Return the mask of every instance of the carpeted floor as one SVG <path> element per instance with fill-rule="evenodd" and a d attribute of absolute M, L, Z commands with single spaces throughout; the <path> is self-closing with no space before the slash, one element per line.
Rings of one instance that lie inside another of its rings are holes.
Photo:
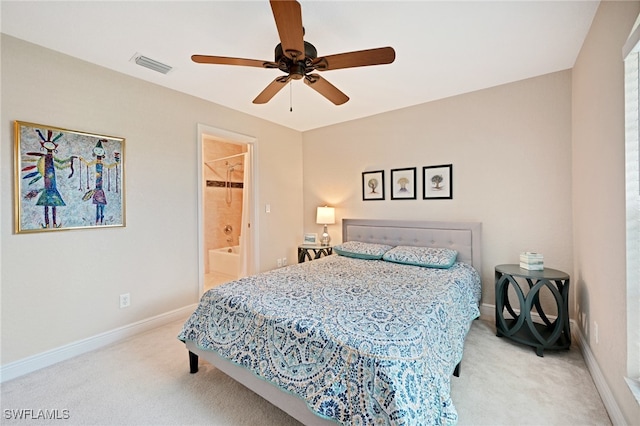
<path fill-rule="evenodd" d="M 32 373 L 1 385 L 2 424 L 39 425 L 246 425 L 275 426 L 300 425 L 296 421 L 205 362 L 200 360 L 200 372 L 189 375 L 187 350 L 176 338 L 183 321 L 178 321 L 121 342 Z M 536 357 L 534 349 L 496 337 L 493 324 L 478 320 L 474 322 L 465 347 L 465 353 L 460 378 L 452 378 L 452 396 L 459 414 L 459 425 L 612 425 L 578 348 L 560 352 L 545 352 L 544 358 Z M 27 420 L 14 418 L 21 413 L 36 417 L 39 410 L 55 410 L 58 420 Z"/>

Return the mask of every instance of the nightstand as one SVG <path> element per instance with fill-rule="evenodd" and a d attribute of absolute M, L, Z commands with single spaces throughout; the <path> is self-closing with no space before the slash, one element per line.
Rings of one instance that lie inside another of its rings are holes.
<path fill-rule="evenodd" d="M 321 258 L 323 256 L 327 256 L 332 254 L 332 245 L 326 246 L 316 244 L 303 244 L 298 246 L 298 263 L 303 263 L 308 259 L 309 261 Z"/>
<path fill-rule="evenodd" d="M 568 307 L 570 279 L 569 275 L 561 271 L 548 268 L 539 271 L 523 269 L 513 263 L 495 266 L 496 328 L 498 337 L 505 337 L 520 343 L 535 347 L 537 355 L 542 357 L 545 349 L 557 350 L 570 348 L 571 342 Z M 555 302 L 557 315 L 554 321 L 550 320 L 543 310 L 540 301 L 540 292 L 546 288 Z M 518 304 L 514 309 L 509 298 L 510 294 L 516 296 Z M 532 313 L 534 307 L 539 317 L 542 322 L 533 322 Z M 527 282 L 528 290 L 525 295 L 526 286 L 521 286 L 516 277 Z"/>

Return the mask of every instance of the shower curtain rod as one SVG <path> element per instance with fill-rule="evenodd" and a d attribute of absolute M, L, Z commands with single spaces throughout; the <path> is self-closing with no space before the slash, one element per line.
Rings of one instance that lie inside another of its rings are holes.
<path fill-rule="evenodd" d="M 216 159 L 210 161 L 206 161 L 205 164 L 213 163 L 214 162 L 226 160 L 236 157 L 241 156 L 243 156 L 247 153 L 240 153 L 238 154 L 232 155 Z"/>

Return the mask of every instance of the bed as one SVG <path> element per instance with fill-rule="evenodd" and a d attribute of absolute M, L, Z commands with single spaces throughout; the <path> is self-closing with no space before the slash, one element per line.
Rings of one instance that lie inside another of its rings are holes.
<path fill-rule="evenodd" d="M 455 424 L 458 417 L 450 395 L 450 380 L 462 360 L 464 340 L 474 319 L 479 316 L 478 305 L 481 293 L 481 223 L 342 219 L 342 244 L 334 248 L 334 255 L 266 272 L 225 284 L 204 294 L 196 310 L 185 324 L 178 338 L 185 342 L 189 354 L 191 373 L 197 372 L 198 358 L 203 358 L 304 424 Z M 435 265 L 416 266 L 413 254 L 438 253 Z"/>

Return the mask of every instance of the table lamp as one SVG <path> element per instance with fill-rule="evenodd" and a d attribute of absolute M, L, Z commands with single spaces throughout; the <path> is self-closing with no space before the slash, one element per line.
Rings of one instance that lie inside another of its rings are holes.
<path fill-rule="evenodd" d="M 330 242 L 331 238 L 328 233 L 327 226 L 329 224 L 335 224 L 335 209 L 332 207 L 323 206 L 325 207 L 318 207 L 317 212 L 316 223 L 324 225 L 324 229 L 320 241 L 322 246 L 328 246 Z"/>

